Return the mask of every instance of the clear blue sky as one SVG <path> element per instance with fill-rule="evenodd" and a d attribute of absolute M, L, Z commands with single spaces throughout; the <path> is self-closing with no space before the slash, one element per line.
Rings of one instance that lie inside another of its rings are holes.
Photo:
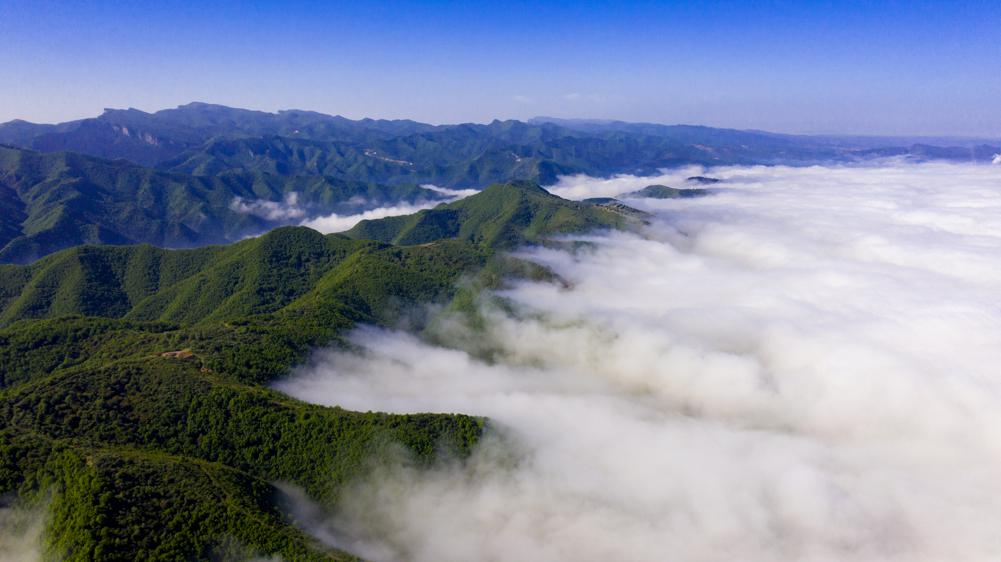
<path fill-rule="evenodd" d="M 1001 1 L 981 2 L 471 2 L 332 2 L 90 1 L 0 0 L 0 122 L 18 117 L 45 123 L 95 115 L 105 107 L 155 110 L 197 100 L 265 110 L 300 108 L 358 117 L 410 118 L 440 123 L 549 115 L 697 124 L 782 131 L 878 134 L 953 134 L 1001 136 Z"/>

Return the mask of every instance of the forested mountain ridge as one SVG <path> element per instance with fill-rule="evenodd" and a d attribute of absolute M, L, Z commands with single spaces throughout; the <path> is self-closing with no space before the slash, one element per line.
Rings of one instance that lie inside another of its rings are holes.
<path fill-rule="evenodd" d="M 309 111 L 287 110 L 274 113 L 234 108 L 198 102 L 150 113 L 134 109 L 106 109 L 100 116 L 52 125 L 36 124 L 18 120 L 0 124 L 0 143 L 7 143 L 46 152 L 73 151 L 111 159 L 124 158 L 143 165 L 152 166 L 217 137 L 232 137 L 272 135 L 297 136 L 301 138 L 361 142 L 432 129 L 433 126 L 406 120 L 393 121 L 365 119 L 356 121 Z"/>
<path fill-rule="evenodd" d="M 0 218 L 0 263 L 26 263 L 60 249 L 84 243 L 121 244 L 148 243 L 172 248 L 224 243 L 318 215 L 351 214 L 379 206 L 444 197 L 419 185 L 459 188 L 479 188 L 519 179 L 549 185 L 564 175 L 652 174 L 663 168 L 682 165 L 781 164 L 803 165 L 820 162 L 857 162 L 882 157 L 990 161 L 1001 148 L 984 140 L 875 138 L 789 135 L 694 126 L 550 119 L 492 121 L 486 124 L 430 125 L 408 120 L 354 120 L 295 109 L 273 113 L 193 103 L 152 113 L 135 110 L 107 110 L 98 117 L 48 126 L 16 121 L 0 124 L 0 152 L 0 200 L 6 213 Z"/>
<path fill-rule="evenodd" d="M 607 210 L 559 199 L 531 183 L 495 185 L 444 211 L 456 211 L 457 235 L 402 246 L 336 234 L 326 236 L 304 227 L 285 227 L 232 245 L 170 251 L 149 246 L 84 246 L 64 250 L 29 265 L 0 265 L 0 495 L 46 513 L 45 553 L 48 557 L 67 560 L 204 559 L 234 560 L 277 555 L 288 561 L 348 559 L 349 555 L 315 541 L 298 527 L 274 482 L 293 484 L 322 506 L 335 505 L 342 486 L 401 445 L 415 466 L 428 466 L 441 456 L 463 459 L 481 436 L 483 419 L 451 414 L 392 415 L 353 412 L 304 404 L 268 389 L 267 383 L 281 376 L 316 347 L 334 343 L 357 322 L 386 323 L 416 303 L 448 301 L 456 295 L 458 278 L 497 263 L 500 249 L 573 230 L 625 224 L 623 217 Z"/>
<path fill-rule="evenodd" d="M 997 139 L 866 137 L 792 135 L 697 126 L 538 118 L 525 122 L 510 120 L 484 124 L 430 125 L 408 120 L 353 120 L 310 111 L 290 110 L 268 113 L 196 102 L 151 113 L 134 110 L 106 110 L 101 116 L 54 125 L 41 125 L 18 121 L 0 124 L 0 142 L 48 152 L 69 150 L 106 158 L 125 158 L 140 164 L 189 173 L 211 174 L 226 170 L 287 170 L 279 173 L 316 173 L 384 183 L 429 182 L 444 186 L 481 187 L 497 181 L 527 179 L 551 184 L 559 174 L 580 173 L 602 176 L 618 173 L 646 174 L 666 166 L 695 163 L 707 165 L 781 163 L 789 164 L 856 160 L 890 155 L 986 161 L 1001 149 Z"/>
<path fill-rule="evenodd" d="M 110 161 L 75 153 L 45 153 L 0 146 L 0 201 L 5 211 L 0 217 L 0 263 L 25 263 L 66 247 L 83 244 L 125 244 L 148 243 L 171 248 L 230 242 L 286 223 L 333 212 L 351 213 L 380 205 L 441 199 L 442 194 L 410 184 L 389 186 L 316 175 L 283 175 L 253 171 L 234 171 L 213 176 L 197 176 L 152 170 L 123 160 Z"/>
<path fill-rule="evenodd" d="M 431 260 L 419 269 L 426 274 L 435 271 L 444 278 L 482 261 L 487 253 L 536 242 L 545 237 L 597 228 L 624 227 L 631 219 L 601 207 L 564 200 L 527 181 L 493 185 L 471 197 L 411 215 L 368 221 L 343 234 L 324 235 L 304 227 L 286 227 L 227 246 L 211 246 L 187 250 L 167 250 L 150 246 L 81 246 L 62 251 L 25 266 L 0 266 L 0 327 L 23 319 L 77 315 L 192 323 L 208 320 L 224 320 L 274 312 L 319 289 L 331 293 L 334 284 L 390 284 L 400 279 L 378 276 L 365 268 L 420 259 Z M 362 316 L 368 317 L 384 303 L 364 301 L 370 296 L 420 299 L 433 294 L 409 294 L 406 285 L 373 289 L 359 289 L 357 295 L 340 299 L 339 306 L 353 305 Z"/>
<path fill-rule="evenodd" d="M 518 181 L 491 186 L 474 196 L 411 215 L 361 221 L 344 235 L 357 239 L 368 239 L 395 244 L 422 244 L 441 239 L 456 239 L 497 248 L 510 249 L 520 245 L 537 241 L 540 237 L 591 229 L 620 227 L 629 222 L 628 218 L 598 206 L 565 200 L 550 193 L 532 182 Z"/>

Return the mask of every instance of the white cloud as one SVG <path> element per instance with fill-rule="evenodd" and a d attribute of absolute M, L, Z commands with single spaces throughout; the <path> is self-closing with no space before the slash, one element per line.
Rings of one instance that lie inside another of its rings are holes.
<path fill-rule="evenodd" d="M 426 201 L 418 204 L 402 204 L 376 208 L 356 214 L 346 215 L 332 214 L 303 221 L 300 225 L 312 228 L 326 234 L 346 231 L 362 220 L 373 220 L 393 216 L 410 214 L 423 209 L 432 208 L 441 202 L 435 201 Z"/>
<path fill-rule="evenodd" d="M 238 213 L 255 215 L 270 221 L 284 221 L 303 217 L 305 213 L 304 209 L 298 205 L 298 192 L 289 192 L 281 202 L 259 199 L 251 200 L 236 196 L 230 204 L 230 209 Z"/>
<path fill-rule="evenodd" d="M 462 412 L 490 416 L 493 431 L 468 462 L 428 472 L 396 467 L 372 474 L 343 495 L 339 525 L 373 559 L 665 560 L 886 560 L 919 561 L 1000 559 L 996 522 L 1001 510 L 1001 177 L 995 166 L 926 164 L 877 168 L 765 167 L 710 169 L 727 187 L 712 198 L 632 201 L 657 215 L 645 233 L 587 237 L 595 245 L 574 255 L 546 248 L 524 253 L 571 281 L 571 288 L 524 282 L 502 293 L 516 312 L 483 303 L 488 329 L 477 332 L 455 320 L 442 322 L 436 334 L 457 349 L 444 349 L 402 333 L 363 328 L 353 336 L 365 353 L 326 351 L 279 388 L 305 400 L 363 410 Z M 564 179 L 555 190 L 580 196 L 613 195 L 652 183 L 676 184 L 690 170 L 660 178 Z M 490 347 L 496 352 L 488 363 L 467 352 Z"/>
<path fill-rule="evenodd" d="M 302 221 L 299 225 L 312 228 L 323 233 L 333 233 L 347 231 L 362 220 L 371 220 L 394 216 L 411 214 L 424 209 L 432 208 L 440 204 L 450 202 L 477 193 L 476 189 L 456 190 L 429 185 L 422 185 L 423 188 L 447 195 L 446 199 L 423 201 L 416 203 L 404 203 L 367 210 L 361 213 L 348 215 L 332 214 Z"/>
<path fill-rule="evenodd" d="M 35 562 L 43 559 L 41 550 L 43 533 L 45 524 L 44 517 L 46 506 L 42 505 L 30 510 L 24 506 L 0 507 L 0 562 Z"/>
<path fill-rule="evenodd" d="M 994 155 L 992 162 L 994 164 L 1001 164 L 1001 153 Z"/>
<path fill-rule="evenodd" d="M 562 176 L 556 184 L 547 188 L 550 192 L 565 198 L 577 200 L 593 197 L 615 197 L 627 192 L 634 191 L 653 184 L 662 184 L 674 187 L 687 187 L 686 178 L 705 173 L 705 169 L 697 165 L 664 171 L 660 176 L 636 176 L 624 174 L 600 179 L 584 175 Z"/>
<path fill-rule="evenodd" d="M 480 191 L 477 189 L 453 189 L 440 187 L 430 184 L 424 184 L 420 187 L 446 195 L 452 201 L 473 195 Z"/>
<path fill-rule="evenodd" d="M 589 93 L 571 92 L 563 95 L 562 98 L 564 101 L 575 102 L 584 102 L 599 103 L 607 101 L 607 97 L 603 95 L 594 93 Z"/>

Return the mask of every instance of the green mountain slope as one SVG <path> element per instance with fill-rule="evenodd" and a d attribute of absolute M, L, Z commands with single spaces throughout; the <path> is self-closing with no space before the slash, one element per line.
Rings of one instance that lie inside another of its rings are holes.
<path fill-rule="evenodd" d="M 317 174 L 382 183 L 429 183 L 446 187 L 484 186 L 495 182 L 522 179 L 552 183 L 558 175 L 581 172 L 591 168 L 579 162 L 552 161 L 545 153 L 539 153 L 537 147 L 516 145 L 483 133 L 466 134 L 465 129 L 452 128 L 443 131 L 368 143 L 356 143 L 269 136 L 254 138 L 226 138 L 216 139 L 161 164 L 160 169 L 189 174 L 208 175 L 244 170 L 281 174 Z"/>
<path fill-rule="evenodd" d="M 336 296 L 349 286 L 355 293 L 342 295 L 339 306 L 350 306 L 360 317 L 371 318 L 390 294 L 397 298 L 430 298 L 451 279 L 455 271 L 481 263 L 486 252 L 470 245 L 445 241 L 423 248 L 393 247 L 367 240 L 353 240 L 341 235 L 323 235 L 304 227 L 283 227 L 260 237 L 228 246 L 217 246 L 188 250 L 167 250 L 146 246 L 84 246 L 63 251 L 26 266 L 0 266 L 0 327 L 24 319 L 77 315 L 190 323 L 227 320 L 275 312 L 291 305 L 307 306 L 298 299 L 321 298 L 317 291 Z M 410 280 L 416 269 L 423 275 L 410 285 L 400 282 Z M 379 270 L 395 268 L 388 277 L 379 277 Z"/>
<path fill-rule="evenodd" d="M 318 174 L 384 183 L 412 182 L 451 187 L 481 186 L 512 180 L 527 180 L 547 184 L 555 183 L 559 175 L 579 173 L 601 176 L 616 173 L 654 174 L 659 168 L 685 163 L 711 164 L 749 162 L 740 149 L 720 151 L 699 145 L 684 144 L 673 139 L 633 133 L 611 132 L 592 135 L 548 124 L 531 125 L 516 121 L 496 121 L 487 125 L 467 124 L 443 127 L 398 137 L 360 142 L 354 141 L 309 139 L 275 136 L 217 138 L 160 164 L 161 169 L 190 174 L 215 174 L 238 169 L 287 174 Z"/>
<path fill-rule="evenodd" d="M 549 236 L 588 229 L 626 226 L 629 217 L 602 207 L 564 200 L 527 181 L 494 185 L 471 197 L 411 215 L 364 221 L 346 233 L 325 236 L 305 227 L 287 227 L 228 246 L 213 246 L 189 250 L 165 250 L 148 246 L 84 246 L 58 253 L 26 266 L 0 266 L 0 327 L 22 319 L 80 315 L 190 323 L 271 313 L 320 291 L 334 292 L 338 287 L 351 286 L 358 292 L 341 300 L 367 316 L 382 306 L 382 293 L 419 298 L 434 296 L 422 289 L 411 295 L 408 284 L 390 288 L 391 284 L 408 276 L 416 263 L 428 278 L 414 285 L 430 284 L 437 287 L 448 280 L 452 269 L 480 264 L 490 250 L 511 248 Z M 393 275 L 381 276 L 375 272 L 388 265 L 402 266 Z"/>
<path fill-rule="evenodd" d="M 71 153 L 46 154 L 0 146 L 0 200 L 6 211 L 0 219 L 0 263 L 25 263 L 60 249 L 85 243 L 122 244 L 149 243 L 162 246 L 180 247 L 227 242 L 283 224 L 319 214 L 354 212 L 381 204 L 441 198 L 441 194 L 412 185 L 387 186 L 316 176 L 284 176 L 262 173 L 235 172 L 209 178 L 153 171 L 124 161 L 109 161 Z"/>
<path fill-rule="evenodd" d="M 345 554 L 317 544 L 295 526 L 272 482 L 291 483 L 325 504 L 335 503 L 339 488 L 371 463 L 403 446 L 417 463 L 429 464 L 440 454 L 464 456 L 482 431 L 482 421 L 464 416 L 363 414 L 303 404 L 266 389 L 239 384 L 190 360 L 153 357 L 114 360 L 101 365 L 59 371 L 0 392 L 0 490 L 17 490 L 27 501 L 48 501 L 46 544 L 51 558 L 73 560 L 206 559 L 232 542 L 246 553 L 279 554 L 286 560 L 346 559 Z M 125 332 L 114 332 L 116 340 L 126 336 Z"/>
<path fill-rule="evenodd" d="M 440 205 L 433 209 L 421 211 L 413 215 L 362 221 L 344 235 L 357 239 L 370 239 L 395 244 L 421 244 L 440 239 L 457 239 L 494 248 L 512 248 L 518 245 L 537 241 L 545 236 L 597 228 L 622 227 L 630 220 L 627 216 L 593 205 L 565 200 L 549 193 L 537 185 L 529 182 L 509 182 L 488 187 L 478 194 L 453 203 Z"/>
<path fill-rule="evenodd" d="M 321 506 L 336 506 L 341 488 L 377 462 L 408 462 L 427 467 L 440 458 L 463 459 L 484 431 L 484 420 L 453 414 L 394 415 L 353 412 L 301 403 L 266 387 L 316 347 L 333 343 L 357 322 L 391 323 L 415 304 L 456 298 L 458 277 L 488 267 L 498 272 L 498 250 L 571 230 L 622 224 L 623 217 L 611 211 L 563 200 L 532 184 L 496 185 L 460 204 L 403 219 L 402 224 L 429 224 L 428 216 L 450 215 L 441 228 L 409 228 L 389 237 L 415 239 L 414 245 L 396 245 L 288 226 L 232 245 L 170 251 L 150 246 L 84 246 L 64 250 L 29 265 L 0 265 L 0 495 L 46 512 L 45 549 L 50 558 L 73 560 L 241 559 L 279 555 L 285 560 L 340 560 L 350 555 L 317 543 L 300 529 L 275 482 L 296 486 Z"/>
<path fill-rule="evenodd" d="M 647 186 L 639 190 L 622 194 L 618 197 L 629 198 L 642 198 L 665 199 L 688 198 L 700 197 L 708 195 L 712 193 L 712 189 L 694 188 L 679 189 L 658 184 Z"/>
<path fill-rule="evenodd" d="M 485 252 L 458 242 L 406 249 L 322 234 L 303 228 L 288 228 L 232 246 L 190 250 L 163 250 L 150 247 L 88 247 L 66 250 L 29 266 L 0 267 L 4 297 L 4 322 L 18 320 L 0 331 L 0 493 L 16 490 L 22 498 L 53 496 L 46 535 L 50 551 L 76 559 L 111 560 L 201 558 L 233 541 L 244 551 L 281 555 L 287 560 L 318 560 L 341 555 L 315 544 L 294 526 L 271 482 L 291 482 L 325 505 L 335 502 L 339 487 L 400 442 L 415 462 L 430 463 L 441 454 L 462 457 L 481 434 L 482 420 L 452 415 L 397 416 L 362 414 L 302 404 L 260 386 L 303 359 L 311 348 L 329 343 L 356 321 L 376 322 L 393 313 L 393 306 L 446 297 L 458 275 L 484 262 Z"/>

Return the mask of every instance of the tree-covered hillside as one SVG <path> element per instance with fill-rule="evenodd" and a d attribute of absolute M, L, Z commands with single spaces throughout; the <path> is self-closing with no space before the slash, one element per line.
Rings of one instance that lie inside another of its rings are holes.
<path fill-rule="evenodd" d="M 593 136 L 552 125 L 530 125 L 516 121 L 496 121 L 487 125 L 469 124 L 445 127 L 404 136 L 362 143 L 272 136 L 216 139 L 160 164 L 161 169 L 198 174 L 212 174 L 235 170 L 248 170 L 300 174 L 321 174 L 385 183 L 413 182 L 434 184 L 446 187 L 480 187 L 496 182 L 523 179 L 551 185 L 561 175 L 580 173 L 600 176 L 616 173 L 649 174 L 662 167 L 688 163 L 727 163 L 743 161 L 740 155 L 720 154 L 665 138 L 614 132 Z"/>
<path fill-rule="evenodd" d="M 509 120 L 485 124 L 429 125 L 407 120 L 354 120 L 309 111 L 291 110 L 269 113 L 201 103 L 193 103 L 149 114 L 135 109 L 106 111 L 98 117 L 53 125 L 41 125 L 18 121 L 0 124 L 0 142 L 47 152 L 73 151 L 106 158 L 125 158 L 143 165 L 189 174 L 210 175 L 237 170 L 289 175 L 316 174 L 380 183 L 432 183 L 442 186 L 481 187 L 495 182 L 522 179 L 551 184 L 559 174 L 580 173 L 602 176 L 618 173 L 648 174 L 667 166 L 683 164 L 789 164 L 854 160 L 900 154 L 921 159 L 937 158 L 988 161 L 999 149 L 996 142 L 962 139 L 871 138 L 791 135 L 696 126 L 539 118 L 524 122 Z"/>
<path fill-rule="evenodd" d="M 491 186 L 475 196 L 411 215 L 361 221 L 344 235 L 357 239 L 368 239 L 397 244 L 421 244 L 440 239 L 456 239 L 497 248 L 512 248 L 518 245 L 537 241 L 540 237 L 589 229 L 619 227 L 630 221 L 631 217 L 598 206 L 565 200 L 549 193 L 539 186 L 530 182 L 510 182 Z"/>
<path fill-rule="evenodd" d="M 230 319 L 275 312 L 285 307 L 303 307 L 302 299 L 316 299 L 316 291 L 337 292 L 339 287 L 350 286 L 357 294 L 339 299 L 367 317 L 385 305 L 385 296 L 419 299 L 435 296 L 426 292 L 412 292 L 403 270 L 389 277 L 375 274 L 390 264 L 412 265 L 444 287 L 453 271 L 481 263 L 487 252 L 536 241 L 542 237 L 594 228 L 620 227 L 632 219 L 608 209 L 562 199 L 529 182 L 498 183 L 469 198 L 411 215 L 362 222 L 347 233 L 324 236 L 306 227 L 287 227 L 228 246 L 212 246 L 188 250 L 166 250 L 149 246 L 83 246 L 60 252 L 25 266 L 0 266 L 0 326 L 26 319 L 75 315 L 181 322 Z M 411 286 L 426 287 L 424 280 Z"/>
<path fill-rule="evenodd" d="M 98 117 L 51 125 L 45 125 L 16 121 L 0 124 L 0 143 L 7 143 L 46 152 L 73 151 L 104 158 L 124 158 L 143 165 L 152 166 L 217 137 L 254 137 L 266 135 L 278 135 L 310 139 L 364 142 L 433 129 L 433 126 L 406 120 L 379 120 L 365 119 L 357 121 L 310 111 L 292 110 L 270 113 L 196 102 L 169 109 L 148 113 L 134 109 L 121 110 L 107 109 Z"/>
<path fill-rule="evenodd" d="M 641 198 L 664 199 L 689 198 L 700 197 L 708 195 L 712 193 L 712 189 L 694 188 L 688 188 L 682 189 L 670 187 L 659 184 L 650 185 L 638 190 L 622 194 L 618 197 L 627 198 Z"/>
<path fill-rule="evenodd" d="M 481 188 L 494 183 L 521 180 L 548 185 L 569 174 L 604 176 L 622 173 L 648 175 L 666 167 L 693 164 L 707 165 L 844 162 L 891 156 L 908 158 L 990 161 L 1001 148 L 984 140 L 833 137 L 790 135 L 692 126 L 537 118 L 526 123 L 514 120 L 435 126 L 408 120 L 355 120 L 295 109 L 270 113 L 199 103 L 153 112 L 108 109 L 98 117 L 52 125 L 13 121 L 0 125 L 0 157 L 0 263 L 26 263 L 60 249 L 84 243 L 121 244 L 149 243 L 172 248 L 229 242 L 282 225 L 301 223 L 305 216 L 354 213 L 378 206 L 443 197 L 418 185 L 433 184 L 442 187 Z"/>
<path fill-rule="evenodd" d="M 571 230 L 623 224 L 623 217 L 612 211 L 562 200 L 532 184 L 497 185 L 441 211 L 455 212 L 454 229 L 423 233 L 419 243 L 392 244 L 289 227 L 231 245 L 171 251 L 149 246 L 85 246 L 68 249 L 28 265 L 0 265 L 0 496 L 45 513 L 44 545 L 49 558 L 75 560 L 237 559 L 278 554 L 286 560 L 343 559 L 349 555 L 318 543 L 299 528 L 275 483 L 293 484 L 322 506 L 336 505 L 340 488 L 379 459 L 400 462 L 400 445 L 410 463 L 429 465 L 442 455 L 462 459 L 483 432 L 484 420 L 453 414 L 392 415 L 354 412 L 305 404 L 268 389 L 267 383 L 283 375 L 317 346 L 333 344 L 356 322 L 389 323 L 415 304 L 453 299 L 458 278 L 489 266 L 497 270 L 498 250 Z"/>
<path fill-rule="evenodd" d="M 440 199 L 442 194 L 410 184 L 388 186 L 316 175 L 302 176 L 236 171 L 209 177 L 160 172 L 121 160 L 109 161 L 73 153 L 44 153 L 0 146 L 0 201 L 5 211 L 0 217 L 0 263 L 25 263 L 66 247 L 83 244 L 126 244 L 147 243 L 174 248 L 228 242 L 311 216 L 336 212 L 349 213 L 384 204 Z"/>

